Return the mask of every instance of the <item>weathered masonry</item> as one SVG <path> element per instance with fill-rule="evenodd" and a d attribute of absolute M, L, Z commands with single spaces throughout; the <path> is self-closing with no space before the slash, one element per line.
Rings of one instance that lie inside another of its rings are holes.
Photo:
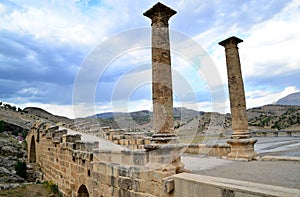
<path fill-rule="evenodd" d="M 144 150 L 114 149 L 99 149 L 99 143 L 83 142 L 80 134 L 68 134 L 69 131 L 66 129 L 37 122 L 31 130 L 27 137 L 29 156 L 29 161 L 37 163 L 41 168 L 43 180 L 51 180 L 55 182 L 64 196 L 101 196 L 105 197 L 114 196 L 170 196 L 171 189 L 167 186 L 170 184 L 169 178 L 165 178 L 176 174 L 176 168 L 170 165 L 160 166 L 151 165 L 156 159 L 157 155 Z"/>
<path fill-rule="evenodd" d="M 244 197 L 267 196 L 300 196 L 300 190 L 269 185 L 240 181 L 208 176 L 204 176 L 188 173 L 182 173 L 176 174 L 176 170 L 172 165 L 160 166 L 153 166 L 151 161 L 155 161 L 157 156 L 142 150 L 114 149 L 99 149 L 99 143 L 83 142 L 80 134 L 69 134 L 70 130 L 37 122 L 32 128 L 26 139 L 28 144 L 29 161 L 36 163 L 41 167 L 42 173 L 42 180 L 51 180 L 57 185 L 63 196 L 70 197 L 85 197 L 89 196 L 94 197 L 108 197 L 112 196 L 119 197 L 127 196 L 132 197 L 155 197 L 159 196 L 164 197 L 200 196 L 213 197 L 235 196 Z"/>
<path fill-rule="evenodd" d="M 154 6 L 144 13 L 144 15 L 150 18 L 152 22 L 151 27 L 152 25 L 152 83 L 153 117 L 153 129 L 155 133 L 152 138 L 152 141 L 157 144 L 162 144 L 174 141 L 177 139 L 174 130 L 173 107 L 173 90 L 172 85 L 171 62 L 168 21 L 176 12 L 172 9 L 160 3 L 154 4 Z"/>
<path fill-rule="evenodd" d="M 236 37 L 231 37 L 219 43 L 221 45 L 225 47 L 227 68 L 228 82 L 230 102 L 231 113 L 232 117 L 232 127 L 233 131 L 231 139 L 226 142 L 231 145 L 231 151 L 228 156 L 229 159 L 241 159 L 252 160 L 259 155 L 254 151 L 254 144 L 258 141 L 250 137 L 250 133 L 248 127 L 248 119 L 247 115 L 246 106 L 245 94 L 240 61 L 238 49 L 238 43 L 242 42 L 242 40 Z"/>

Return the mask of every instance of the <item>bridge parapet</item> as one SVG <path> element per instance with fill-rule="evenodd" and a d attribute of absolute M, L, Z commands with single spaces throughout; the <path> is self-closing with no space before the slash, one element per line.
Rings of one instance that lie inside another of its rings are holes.
<path fill-rule="evenodd" d="M 289 137 L 291 137 L 294 133 L 294 135 L 296 134 L 300 134 L 300 130 L 253 130 L 250 132 L 253 137 L 257 137 L 261 136 L 266 137 L 271 134 L 276 137 L 278 137 L 280 135 L 285 135 Z"/>
<path fill-rule="evenodd" d="M 122 149 L 100 148 L 99 141 L 93 142 L 82 141 L 83 137 L 79 134 L 70 134 L 67 130 L 42 123 L 37 123 L 31 130 L 28 135 L 27 139 L 29 151 L 35 153 L 36 160 L 32 161 L 38 163 L 41 168 L 43 176 L 43 180 L 51 180 L 56 183 L 63 196 L 76 196 L 80 193 L 82 186 L 85 186 L 90 196 L 102 196 L 106 197 L 111 196 L 172 196 L 172 192 L 164 192 L 164 178 L 176 174 L 177 167 L 174 165 L 172 159 L 176 163 L 178 159 L 170 157 L 165 158 L 159 157 L 160 152 L 150 152 L 142 149 L 140 150 Z M 36 136 L 41 133 L 39 141 L 36 141 Z M 35 143 L 34 147 L 30 144 Z"/>

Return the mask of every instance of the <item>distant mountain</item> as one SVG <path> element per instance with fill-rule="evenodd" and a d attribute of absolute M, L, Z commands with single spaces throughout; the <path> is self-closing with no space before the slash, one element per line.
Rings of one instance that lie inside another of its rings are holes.
<path fill-rule="evenodd" d="M 129 113 L 123 112 L 108 112 L 97 114 L 89 117 L 95 118 L 95 117 L 103 119 L 110 119 L 115 117 L 126 116 L 130 115 L 129 116 L 134 119 L 138 119 L 143 118 L 141 119 L 149 118 L 149 119 L 153 116 L 153 112 L 152 112 L 148 110 L 140 110 L 142 111 L 130 112 Z M 205 112 L 194 111 L 196 110 L 189 109 L 182 107 L 175 107 L 173 110 L 175 120 L 176 119 L 180 119 L 185 118 L 183 119 L 191 118 L 191 117 L 203 114 Z"/>
<path fill-rule="evenodd" d="M 96 118 L 109 119 L 114 117 L 115 116 L 121 115 L 125 113 L 117 112 L 106 112 L 104 113 L 96 114 L 92 116 L 89 117 L 92 118 Z"/>
<path fill-rule="evenodd" d="M 121 128 L 133 129 L 146 130 L 150 130 L 152 129 L 152 125 L 151 121 L 154 113 L 148 110 L 141 110 L 143 111 L 129 112 L 131 113 L 121 112 L 109 112 L 97 114 L 86 118 L 98 118 L 100 122 L 101 121 L 105 121 L 107 124 L 107 126 L 112 126 L 110 127 L 115 128 L 114 124 L 117 123 L 118 127 Z M 196 110 L 189 109 L 182 107 L 177 107 L 173 109 L 174 116 L 174 120 L 178 122 L 185 122 L 196 116 L 201 115 L 205 112 L 194 111 Z M 114 125 L 112 124 L 108 124 L 110 120 Z"/>
<path fill-rule="evenodd" d="M 300 92 L 296 92 L 298 93 L 294 93 L 280 99 L 276 102 L 276 104 L 283 105 L 287 105 L 300 106 Z"/>

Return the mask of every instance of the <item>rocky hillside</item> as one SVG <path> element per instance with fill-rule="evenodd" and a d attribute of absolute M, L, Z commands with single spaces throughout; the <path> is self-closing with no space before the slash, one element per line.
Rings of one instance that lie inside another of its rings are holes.
<path fill-rule="evenodd" d="M 5 107 L 0 107 L 0 122 L 1 120 L 3 121 L 10 124 L 15 125 L 24 129 L 29 130 L 35 121 L 39 119 L 40 118 L 33 115 L 26 114 L 25 112 L 17 111 L 11 109 L 3 108 Z"/>
<path fill-rule="evenodd" d="M 248 121 L 250 130 L 254 129 L 263 129 L 272 130 L 270 129 L 279 130 L 300 130 L 300 106 L 294 106 L 272 105 L 265 105 L 267 106 L 258 107 L 247 110 L 248 117 Z M 231 124 L 231 114 L 225 114 L 227 115 L 216 113 L 203 113 L 205 114 L 193 118 L 192 120 L 177 126 L 175 124 L 175 127 L 179 133 L 186 133 L 191 134 L 191 132 L 197 131 L 197 134 L 216 134 L 221 133 L 225 135 L 232 131 Z"/>
<path fill-rule="evenodd" d="M 4 129 L 17 131 L 18 127 L 28 131 L 31 128 L 35 121 L 40 120 L 44 122 L 51 122 L 55 123 L 62 122 L 67 122 L 71 120 L 69 118 L 54 115 L 42 109 L 34 107 L 30 107 L 26 108 L 23 110 L 19 108 L 13 107 L 8 107 L 4 104 L 1 103 L 0 108 L 0 121 L 3 121 L 5 125 Z M 11 128 L 14 127 L 13 129 Z"/>
<path fill-rule="evenodd" d="M 300 106 L 300 92 L 296 92 L 298 93 L 294 93 L 287 96 L 278 100 L 276 103 L 276 104 L 281 105 L 289 105 Z"/>
<path fill-rule="evenodd" d="M 87 118 L 98 118 L 99 122 L 101 126 L 109 126 L 113 128 L 125 128 L 129 130 L 140 131 L 151 131 L 152 129 L 152 125 L 151 121 L 152 119 L 153 113 L 147 110 L 141 110 L 143 111 L 129 112 L 131 113 L 117 112 L 112 112 L 97 114 L 93 116 Z M 178 107 L 173 110 L 174 115 L 175 125 L 179 125 L 183 124 L 192 119 L 196 116 L 203 114 L 205 112 L 201 112 L 190 109 Z"/>
<path fill-rule="evenodd" d="M 24 145 L 20 144 L 16 138 L 8 133 L 4 132 L 5 133 L 0 133 L 0 188 L 2 185 L 6 185 L 10 183 L 21 183 L 25 181 L 25 179 L 21 177 L 23 175 L 19 173 L 18 174 L 19 165 L 20 163 L 21 165 L 27 156 L 27 154 Z"/>
<path fill-rule="evenodd" d="M 179 134 L 183 132 L 187 133 L 196 131 L 203 134 L 208 132 L 212 134 L 216 134 L 221 133 L 225 134 L 231 131 L 231 114 L 223 114 L 207 112 L 200 112 L 184 108 L 174 108 L 174 127 Z M 278 130 L 289 129 L 296 130 L 300 129 L 300 106 L 274 105 L 265 105 L 267 106 L 258 107 L 247 110 L 250 129 L 274 129 Z M 111 128 L 124 128 L 130 131 L 151 131 L 152 127 L 151 120 L 152 116 L 152 112 L 146 111 L 137 111 L 139 112 L 125 113 L 111 113 L 99 114 L 97 115 L 102 122 L 106 120 L 102 126 L 114 126 Z"/>
<path fill-rule="evenodd" d="M 70 125 L 72 129 L 83 131 L 85 128 L 99 126 L 103 127 L 108 126 L 116 129 L 120 128 L 130 131 L 143 131 L 145 132 L 152 131 L 152 112 L 146 110 L 128 113 L 108 113 L 98 114 L 90 117 L 71 120 L 65 117 L 56 116 L 42 109 L 33 107 L 26 108 L 23 110 L 8 109 L 2 106 L 0 109 L 0 120 L 29 130 L 34 122 L 38 120 L 55 123 L 62 122 L 62 125 L 66 126 Z M 201 112 L 184 108 L 174 108 L 174 127 L 178 133 L 193 131 L 199 133 L 221 133 L 225 134 L 231 131 L 231 118 L 230 114 L 223 114 L 207 112 Z M 248 110 L 248 116 L 250 129 L 287 129 L 300 130 L 300 106 L 276 105 L 267 105 L 265 106 L 253 108 Z"/>
<path fill-rule="evenodd" d="M 70 120 L 69 118 L 61 116 L 54 115 L 50 113 L 43 109 L 35 107 L 27 107 L 23 109 L 23 113 L 24 112 L 28 114 L 36 116 L 43 119 L 48 120 L 52 122 L 66 122 Z"/>
<path fill-rule="evenodd" d="M 300 130 L 300 106 L 276 105 L 268 105 L 264 106 L 250 109 L 248 111 L 249 126 L 251 126 L 254 128 L 272 129 L 281 130 L 285 129 L 286 130 Z"/>

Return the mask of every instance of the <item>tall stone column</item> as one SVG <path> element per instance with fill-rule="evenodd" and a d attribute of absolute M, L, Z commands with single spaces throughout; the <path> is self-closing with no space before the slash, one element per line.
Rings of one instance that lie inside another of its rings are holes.
<path fill-rule="evenodd" d="M 166 176 L 184 171 L 184 165 L 181 161 L 180 153 L 185 146 L 177 143 L 178 141 L 174 131 L 173 106 L 172 80 L 171 69 L 171 64 L 170 47 L 169 36 L 168 21 L 170 17 L 177 13 L 176 11 L 160 3 L 158 3 L 143 14 L 152 20 L 152 89 L 153 111 L 153 125 L 154 133 L 151 140 L 151 144 L 143 145 L 147 152 L 148 163 L 148 167 L 152 167 L 165 173 L 167 173 Z"/>
<path fill-rule="evenodd" d="M 176 11 L 160 3 L 157 3 L 143 14 L 148 17 L 152 20 L 152 88 L 153 112 L 153 128 L 155 133 L 152 138 L 152 141 L 157 144 L 164 144 L 176 139 L 176 135 L 174 133 L 173 104 L 172 82 L 171 67 L 170 44 L 169 39 L 169 35 L 168 22 L 169 18 L 176 14 Z"/>
<path fill-rule="evenodd" d="M 238 48 L 237 44 L 243 41 L 236 37 L 231 37 L 219 43 L 221 46 L 225 47 L 226 58 L 228 81 L 229 94 L 230 100 L 230 104 L 232 119 L 232 126 L 233 132 L 230 140 L 226 141 L 231 147 L 231 151 L 228 156 L 229 159 L 242 159 L 251 160 L 258 156 L 254 149 L 254 145 L 257 140 L 251 138 L 248 127 L 248 120 L 246 108 L 246 104 L 244 88 L 239 55 Z"/>

